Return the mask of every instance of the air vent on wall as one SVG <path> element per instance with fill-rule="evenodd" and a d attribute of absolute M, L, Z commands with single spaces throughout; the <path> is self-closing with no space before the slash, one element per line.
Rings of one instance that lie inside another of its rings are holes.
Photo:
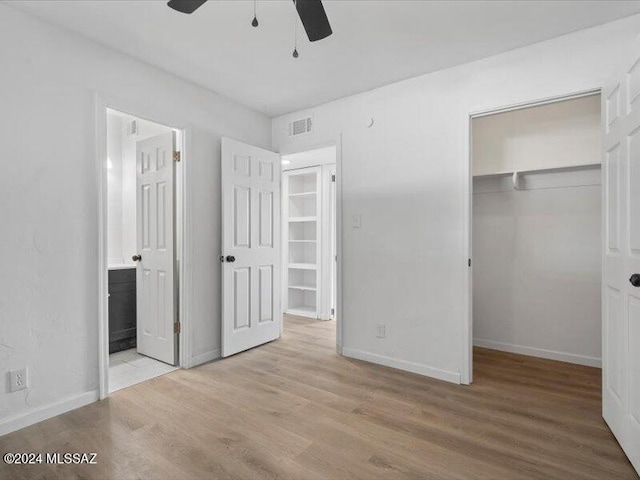
<path fill-rule="evenodd" d="M 292 121 L 289 125 L 289 136 L 297 136 L 307 134 L 312 131 L 312 117 L 307 117 Z"/>

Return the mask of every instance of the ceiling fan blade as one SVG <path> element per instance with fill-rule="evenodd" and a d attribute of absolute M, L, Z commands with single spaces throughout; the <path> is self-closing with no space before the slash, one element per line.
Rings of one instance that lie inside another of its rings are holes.
<path fill-rule="evenodd" d="M 297 11 L 310 41 L 314 42 L 330 36 L 333 33 L 321 0 L 294 0 Z"/>
<path fill-rule="evenodd" d="M 167 4 L 169 7 L 179 12 L 187 14 L 191 14 L 206 2 L 208 0 L 170 0 Z"/>

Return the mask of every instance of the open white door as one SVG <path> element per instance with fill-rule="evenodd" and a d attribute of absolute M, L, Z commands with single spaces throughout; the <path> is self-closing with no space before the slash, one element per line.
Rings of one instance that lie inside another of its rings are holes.
<path fill-rule="evenodd" d="M 280 304 L 280 180 L 281 176 L 280 159 L 278 154 L 232 140 L 222 138 L 222 256 L 222 356 L 226 357 L 279 338 L 282 324 L 282 310 Z"/>
<path fill-rule="evenodd" d="M 603 290 L 603 416 L 636 470 L 640 472 L 640 49 L 634 49 L 635 57 L 628 65 L 629 69 L 610 86 L 603 91 L 602 106 L 604 193 L 603 201 L 605 206 L 603 247 L 604 251 Z"/>
<path fill-rule="evenodd" d="M 175 149 L 175 137 L 173 131 L 161 135 L 137 142 L 137 249 L 137 282 L 137 349 L 139 353 L 175 366 L 176 360 L 177 337 L 174 326 L 176 319 L 176 303 L 174 284 L 175 272 L 174 223 L 174 170 L 173 153 Z"/>

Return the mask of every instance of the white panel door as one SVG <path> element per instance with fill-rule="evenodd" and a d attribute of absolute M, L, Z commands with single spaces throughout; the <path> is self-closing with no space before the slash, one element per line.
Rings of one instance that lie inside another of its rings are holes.
<path fill-rule="evenodd" d="M 161 135 L 137 142 L 137 243 L 139 259 L 137 261 L 137 349 L 139 353 L 173 365 L 176 361 L 177 336 L 174 332 L 177 305 L 174 285 L 175 273 L 174 224 L 174 169 L 173 154 L 175 147 L 174 132 Z"/>
<path fill-rule="evenodd" d="M 604 258 L 603 281 L 603 416 L 635 468 L 640 472 L 640 49 L 635 49 L 635 57 L 626 70 L 614 83 L 603 91 L 602 104 L 604 199 L 604 235 L 603 240 Z"/>
<path fill-rule="evenodd" d="M 250 145 L 222 138 L 222 256 L 222 356 L 226 357 L 279 338 L 281 333 L 282 317 L 280 302 L 281 275 L 280 244 L 280 182 L 281 172 L 279 155 Z"/>

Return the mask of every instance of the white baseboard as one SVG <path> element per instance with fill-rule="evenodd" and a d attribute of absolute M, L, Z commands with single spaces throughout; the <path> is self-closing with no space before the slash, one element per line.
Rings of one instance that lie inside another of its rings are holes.
<path fill-rule="evenodd" d="M 474 339 L 474 346 L 497 350 L 506 352 L 513 353 L 560 361 L 581 365 L 601 368 L 601 358 L 580 355 L 538 348 L 505 343 L 482 339 Z"/>
<path fill-rule="evenodd" d="M 443 370 L 430 366 L 407 361 L 371 353 L 342 347 L 342 354 L 344 356 L 406 371 L 446 381 L 453 383 L 460 384 L 460 373 Z"/>
<path fill-rule="evenodd" d="M 46 406 L 40 407 L 22 414 L 0 420 L 0 436 L 10 433 L 51 418 L 98 401 L 99 397 L 99 390 L 94 390 Z"/>
<path fill-rule="evenodd" d="M 216 349 L 211 351 L 205 352 L 201 354 L 193 356 L 190 363 L 190 368 L 221 358 L 221 349 Z"/>

